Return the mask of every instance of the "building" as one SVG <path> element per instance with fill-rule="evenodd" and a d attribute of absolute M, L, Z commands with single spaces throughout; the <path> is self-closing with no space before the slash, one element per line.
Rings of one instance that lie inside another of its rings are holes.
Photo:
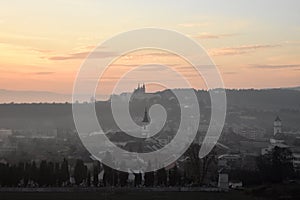
<path fill-rule="evenodd" d="M 278 115 L 274 121 L 273 126 L 273 136 L 270 138 L 268 147 L 264 148 L 262 148 L 261 153 L 262 155 L 266 154 L 271 151 L 274 147 L 285 148 L 289 148 L 290 146 L 285 143 L 285 137 L 283 132 L 282 131 L 282 122 Z"/>
<path fill-rule="evenodd" d="M 272 138 L 270 138 L 270 142 L 268 146 L 269 147 L 263 148 L 261 149 L 261 153 L 262 155 L 266 154 L 271 151 L 272 151 L 272 149 L 276 147 L 289 149 L 292 153 L 293 159 L 293 164 L 294 168 L 296 171 L 300 171 L 300 147 L 290 142 L 292 141 L 296 141 L 296 135 L 295 138 L 293 140 L 290 140 L 287 136 L 287 134 L 283 131 L 282 126 L 282 122 L 278 115 L 274 121 L 273 127 L 274 131 L 274 134 Z"/>
<path fill-rule="evenodd" d="M 110 97 L 109 101 L 112 101 L 112 99 L 122 101 L 132 101 L 134 99 L 139 99 L 139 100 L 152 98 L 155 97 L 160 98 L 160 96 L 159 94 L 146 92 L 146 87 L 143 83 L 141 87 L 139 83 L 138 86 L 138 87 L 134 89 L 135 90 L 131 93 L 129 92 L 125 92 L 118 95 L 116 94 L 112 94 Z"/>
<path fill-rule="evenodd" d="M 229 189 L 229 181 L 228 172 L 227 174 L 226 170 L 220 170 L 219 173 L 218 183 L 218 187 L 222 189 L 227 190 Z"/>
<path fill-rule="evenodd" d="M 240 135 L 248 139 L 255 140 L 261 140 L 265 134 L 266 133 L 265 129 L 257 127 L 249 127 L 243 126 L 245 127 L 239 126 L 235 127 L 233 127 L 233 131 L 239 135 Z"/>
<path fill-rule="evenodd" d="M 139 99 L 147 99 L 155 97 L 159 97 L 159 95 L 155 93 L 152 93 L 146 92 L 146 88 L 145 84 L 142 84 L 141 87 L 139 83 L 138 86 L 136 89 L 135 88 L 132 94 L 132 97 Z"/>
<path fill-rule="evenodd" d="M 6 137 L 12 136 L 13 133 L 12 130 L 8 129 L 0 129 L 0 139 L 3 138 L 1 139 L 6 138 L 8 138 Z"/>
<path fill-rule="evenodd" d="M 145 130 L 146 128 L 146 127 L 150 122 L 150 117 L 149 119 L 147 108 L 145 108 L 144 115 L 142 122 L 143 124 Z"/>
<path fill-rule="evenodd" d="M 242 160 L 242 159 L 241 155 L 237 154 L 223 154 L 218 157 L 218 168 L 221 169 L 223 168 L 224 169 L 228 170 L 237 169 L 241 168 Z"/>
<path fill-rule="evenodd" d="M 273 126 L 274 132 L 274 136 L 278 134 L 282 133 L 282 123 L 280 118 L 278 117 L 280 116 L 277 116 L 273 124 L 275 125 Z"/>
<path fill-rule="evenodd" d="M 274 137 L 270 138 L 270 143 L 274 145 L 285 144 L 285 135 L 282 130 L 282 122 L 278 115 L 274 121 L 273 126 L 274 134 L 273 132 L 273 136 Z"/>
<path fill-rule="evenodd" d="M 138 86 L 136 89 L 135 88 L 133 93 L 136 94 L 145 94 L 146 92 L 145 84 L 141 84 L 143 85 L 141 87 L 139 83 Z"/>

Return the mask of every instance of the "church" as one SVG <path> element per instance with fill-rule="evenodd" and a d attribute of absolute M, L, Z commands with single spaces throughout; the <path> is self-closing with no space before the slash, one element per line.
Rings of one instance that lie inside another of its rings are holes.
<path fill-rule="evenodd" d="M 273 126 L 273 136 L 274 137 L 270 138 L 270 143 L 274 145 L 280 147 L 285 148 L 289 147 L 286 144 L 285 139 L 285 135 L 282 130 L 282 122 L 278 115 L 274 121 Z"/>
<path fill-rule="evenodd" d="M 289 138 L 288 134 L 286 134 L 283 130 L 282 125 L 282 121 L 279 116 L 277 116 L 274 121 L 273 124 L 273 135 L 270 139 L 270 143 L 268 147 L 261 150 L 261 154 L 263 155 L 269 152 L 274 148 L 277 147 L 282 148 L 286 148 L 290 149 L 293 155 L 293 163 L 295 170 L 300 171 L 300 147 L 297 145 L 293 144 L 294 138 Z"/>

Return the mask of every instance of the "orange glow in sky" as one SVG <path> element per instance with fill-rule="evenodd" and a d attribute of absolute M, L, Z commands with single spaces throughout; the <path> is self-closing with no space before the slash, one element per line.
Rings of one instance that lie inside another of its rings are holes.
<path fill-rule="evenodd" d="M 173 1 L 122 1 L 69 0 L 53 1 L 13 1 L 0 2 L 0 89 L 13 90 L 47 91 L 67 94 L 71 94 L 76 74 L 85 58 L 94 47 L 115 34 L 134 29 L 146 27 L 153 27 L 169 29 L 178 31 L 192 38 L 205 48 L 220 70 L 226 88 L 267 88 L 300 86 L 300 26 L 299 1 L 293 0 L 275 2 L 270 0 L 264 1 L 198 1 L 194 0 L 177 3 Z M 205 88 L 204 82 L 199 81 L 199 77 L 188 76 L 193 72 L 181 70 L 185 63 L 175 56 L 166 58 L 162 56 L 138 56 L 146 52 L 139 52 L 131 55 L 131 64 L 135 63 L 142 64 L 155 60 L 167 64 L 178 63 L 183 64 L 176 69 L 187 75 L 195 88 Z M 98 88 L 98 92 L 102 94 L 109 94 L 116 79 L 129 68 L 125 57 L 117 60 L 101 80 L 106 82 L 102 88 Z M 166 77 L 164 72 L 157 73 L 149 71 L 148 77 L 140 77 L 146 82 L 152 75 Z M 136 84 L 133 80 L 131 85 L 123 87 L 124 91 L 131 91 Z"/>

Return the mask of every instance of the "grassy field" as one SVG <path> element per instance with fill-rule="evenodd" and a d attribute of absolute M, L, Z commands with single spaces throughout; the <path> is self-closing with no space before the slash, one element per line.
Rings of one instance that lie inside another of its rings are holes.
<path fill-rule="evenodd" d="M 200 200 L 233 200 L 237 199 L 239 200 L 244 199 L 242 200 L 263 199 L 255 197 L 246 195 L 244 193 L 235 191 L 226 193 L 220 192 L 112 192 L 108 193 L 102 192 L 50 192 L 52 193 L 44 192 L 35 193 L 29 192 L 0 192 L 0 200 L 78 200 L 88 199 L 107 200 L 154 200 Z"/>

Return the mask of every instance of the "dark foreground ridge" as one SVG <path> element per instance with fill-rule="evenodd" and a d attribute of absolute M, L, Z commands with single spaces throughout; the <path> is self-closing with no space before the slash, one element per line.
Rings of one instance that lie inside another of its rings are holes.
<path fill-rule="evenodd" d="M 193 200 L 199 199 L 208 200 L 220 199 L 225 200 L 230 200 L 241 199 L 245 200 L 256 199 L 265 199 L 263 198 L 258 198 L 245 194 L 241 192 L 235 191 L 227 193 L 221 192 L 213 192 L 209 193 L 205 192 L 169 192 L 171 191 L 163 192 L 156 192 L 150 191 L 145 193 L 144 191 L 111 191 L 90 191 L 82 192 L 84 191 L 64 192 L 29 192 L 25 193 L 21 192 L 18 193 L 14 192 L 0 192 L 0 199 L 3 200 L 11 199 L 20 200 L 27 200 L 37 199 L 41 200 L 64 199 L 69 200 L 95 199 L 99 200 L 103 199 L 120 200 L 126 199 L 134 200 L 138 200 L 142 199 L 147 200 L 161 200 L 159 199 L 168 200 L 180 200 L 184 199 Z"/>

